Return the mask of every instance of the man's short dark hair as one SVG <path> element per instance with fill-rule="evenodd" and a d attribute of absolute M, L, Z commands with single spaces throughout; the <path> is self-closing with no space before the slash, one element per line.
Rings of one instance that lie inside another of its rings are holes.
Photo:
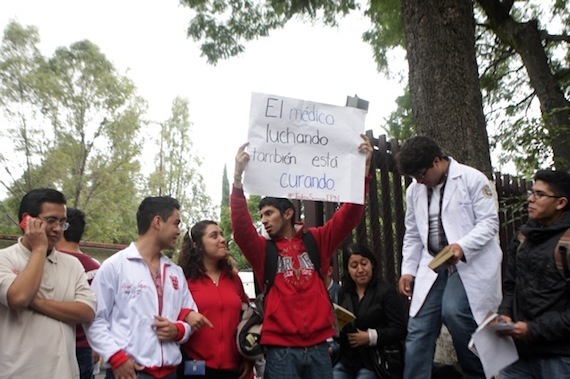
<path fill-rule="evenodd" d="M 165 221 L 172 215 L 175 209 L 180 210 L 180 203 L 175 199 L 169 196 L 161 196 L 159 197 L 146 197 L 141 203 L 136 214 L 137 222 L 138 234 L 142 235 L 146 233 L 150 227 L 152 220 L 155 216 L 159 216 Z"/>
<path fill-rule="evenodd" d="M 426 136 L 416 136 L 405 141 L 396 156 L 396 160 L 398 169 L 402 175 L 408 175 L 412 176 L 416 174 L 420 171 L 427 168 L 432 167 L 435 157 L 446 158 L 446 156 L 436 142 L 432 139 Z"/>
<path fill-rule="evenodd" d="M 41 188 L 37 189 L 34 189 L 26 193 L 21 200 L 18 215 L 19 220 L 21 223 L 24 213 L 26 213 L 33 217 L 37 217 L 41 212 L 43 203 L 66 204 L 66 198 L 62 193 L 56 190 L 47 188 Z"/>
<path fill-rule="evenodd" d="M 534 181 L 542 181 L 548 184 L 550 188 L 554 193 L 554 195 L 559 196 L 566 197 L 569 202 L 564 209 L 565 211 L 569 209 L 570 205 L 570 175 L 567 171 L 547 170 L 538 170 L 534 176 Z"/>
<path fill-rule="evenodd" d="M 82 237 L 85 230 L 86 223 L 85 218 L 85 213 L 77 208 L 67 208 L 67 221 L 69 225 L 68 229 L 64 231 L 64 237 L 66 241 L 71 242 L 79 243 Z"/>
<path fill-rule="evenodd" d="M 282 217 L 288 209 L 293 209 L 293 215 L 291 219 L 291 224 L 294 225 L 295 223 L 295 209 L 292 202 L 288 199 L 284 198 L 269 197 L 265 197 L 259 202 L 258 209 L 261 211 L 264 207 L 268 206 L 272 206 L 278 209 Z"/>

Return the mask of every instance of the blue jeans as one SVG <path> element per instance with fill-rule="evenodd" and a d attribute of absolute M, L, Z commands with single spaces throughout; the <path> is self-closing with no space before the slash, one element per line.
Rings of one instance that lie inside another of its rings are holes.
<path fill-rule="evenodd" d="M 368 369 L 363 367 L 355 371 L 351 370 L 340 362 L 338 362 L 333 369 L 333 375 L 334 379 L 377 379 L 376 374 L 372 371 Z"/>
<path fill-rule="evenodd" d="M 451 334 L 459 363 L 467 378 L 486 378 L 479 358 L 468 349 L 468 343 L 477 326 L 472 314 L 464 287 L 459 274 L 455 272 L 449 276 L 446 270 L 439 274 L 421 308 L 415 317 L 410 317 L 408 324 L 408 334 L 406 340 L 404 379 L 431 378 L 432 369 L 436 343 L 443 321 Z"/>
<path fill-rule="evenodd" d="M 288 347 L 270 346 L 266 347 L 266 363 L 264 375 L 264 379 L 302 379 L 317 379 L 332 378 L 332 369 L 331 362 L 328 351 L 329 344 L 324 342 L 313 346 L 297 348 Z"/>
<path fill-rule="evenodd" d="M 562 379 L 570 379 L 570 357 L 560 357 L 542 358 L 536 358 L 528 359 L 522 358 L 501 371 L 499 375 L 499 379 L 547 379 L 551 378 Z"/>
<path fill-rule="evenodd" d="M 76 356 L 79 367 L 80 375 L 80 379 L 93 379 L 93 350 L 89 347 L 76 347 Z"/>

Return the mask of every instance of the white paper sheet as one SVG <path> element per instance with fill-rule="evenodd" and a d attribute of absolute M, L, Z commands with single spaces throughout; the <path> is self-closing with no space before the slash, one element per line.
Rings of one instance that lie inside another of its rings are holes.
<path fill-rule="evenodd" d="M 245 170 L 244 189 L 248 194 L 306 200 L 338 202 L 364 203 L 365 154 L 358 153 L 358 147 L 363 141 L 359 134 L 364 132 L 366 111 L 352 107 L 331 105 L 267 94 L 252 93 L 247 152 L 251 156 Z"/>
<path fill-rule="evenodd" d="M 496 313 L 492 313 L 478 328 L 472 336 L 469 347 L 472 351 L 479 356 L 487 379 L 491 378 L 502 369 L 515 362 L 519 359 L 517 350 L 512 337 L 501 337 L 495 334 L 497 327 L 488 324 L 498 316 Z M 511 326 L 504 326 L 510 324 L 501 324 L 501 327 L 513 327 Z"/>

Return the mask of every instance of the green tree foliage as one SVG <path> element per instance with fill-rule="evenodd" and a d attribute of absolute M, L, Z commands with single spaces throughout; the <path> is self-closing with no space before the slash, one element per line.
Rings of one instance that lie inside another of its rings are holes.
<path fill-rule="evenodd" d="M 529 173 L 539 167 L 554 165 L 561 170 L 570 168 L 570 152 L 568 148 L 570 108 L 567 103 L 569 77 L 568 29 L 570 17 L 567 0 L 546 1 L 540 0 L 506 1 L 494 0 L 476 0 L 473 14 L 476 21 L 477 53 L 486 121 L 492 126 L 492 145 L 501 149 L 501 162 L 514 161 L 520 171 Z M 371 45 L 379 70 L 386 73 L 399 72 L 400 67 L 390 67 L 390 51 L 406 46 L 405 25 L 409 24 L 412 31 L 417 30 L 423 25 L 412 20 L 414 14 L 424 14 L 419 8 L 425 3 L 406 0 L 373 0 L 367 3 L 368 8 L 364 8 L 362 3 L 348 2 L 324 2 L 311 0 L 285 1 L 241 1 L 221 2 L 213 1 L 182 1 L 197 13 L 191 21 L 188 35 L 202 43 L 202 52 L 212 63 L 241 53 L 244 49 L 243 42 L 268 34 L 271 29 L 281 27 L 294 17 L 305 17 L 322 21 L 328 25 L 335 25 L 335 18 L 341 17 L 352 11 L 362 12 L 371 19 L 371 28 L 363 33 L 363 39 Z M 411 121 L 411 103 L 399 98 L 399 109 L 390 116 L 387 128 L 393 136 L 401 134 L 397 129 L 397 121 Z M 444 25 L 450 25 L 458 14 L 456 8 L 460 1 L 448 2 L 435 2 L 433 9 L 440 13 Z M 239 5 L 244 5 L 245 12 L 227 12 Z M 431 38 L 430 33 L 417 33 L 420 38 Z M 402 13 L 402 8 L 416 9 L 407 15 Z M 453 102 L 448 107 L 448 113 L 456 112 Z M 455 29 L 447 35 L 464 33 Z M 405 130 L 414 123 L 405 123 Z M 418 132 L 427 133 L 421 126 Z M 408 47 L 408 60 L 412 52 Z"/>
<path fill-rule="evenodd" d="M 41 69 L 47 63 L 36 46 L 39 42 L 39 33 L 35 27 L 24 27 L 15 22 L 11 22 L 5 29 L 0 52 L 0 105 L 7 126 L 0 128 L 0 137 L 5 146 L 13 146 L 13 151 L 5 149 L 0 150 L 0 162 L 4 172 L 2 176 L 5 180 L 0 179 L 0 184 L 13 196 L 17 197 L 22 195 L 30 189 L 47 184 L 35 175 L 42 176 L 39 168 L 45 154 L 51 147 L 46 139 L 36 137 L 50 131 L 41 130 L 45 120 L 41 112 L 41 91 L 43 87 Z"/>
<path fill-rule="evenodd" d="M 380 72 L 390 75 L 398 70 L 390 65 L 390 55 L 394 49 L 405 49 L 404 27 L 400 9 L 400 0 L 373 0 L 369 2 L 369 8 L 363 13 L 370 18 L 371 24 L 371 28 L 363 34 L 363 40 L 371 45 L 376 63 Z"/>
<path fill-rule="evenodd" d="M 502 148 L 501 161 L 513 161 L 521 172 L 530 174 L 537 169 L 552 165 L 559 169 L 570 169 L 570 150 L 568 146 L 570 135 L 568 94 L 570 81 L 568 38 L 569 16 L 568 1 L 543 1 L 533 0 L 519 1 L 477 0 L 480 8 L 476 15 L 478 22 L 478 53 L 487 120 L 497 131 L 493 136 L 493 144 Z"/>
<path fill-rule="evenodd" d="M 244 269 L 251 268 L 251 266 L 235 242 L 233 241 L 233 234 L 230 229 L 230 234 L 224 234 L 232 237 L 232 238 L 227 238 L 228 242 L 228 247 L 232 256 L 236 262 L 238 269 Z M 258 229 L 261 228 L 260 213 L 258 207 L 259 203 L 261 200 L 261 196 L 255 195 L 250 195 L 247 200 L 248 208 L 254 224 Z M 228 208 L 227 217 L 229 218 L 230 214 Z M 231 221 L 230 224 L 229 222 L 231 229 Z"/>
<path fill-rule="evenodd" d="M 442 146 L 458 159 L 491 174 L 490 158 L 481 100 L 474 49 L 474 29 L 472 3 L 467 0 L 431 1 L 427 2 L 410 0 L 384 2 L 370 1 L 368 9 L 364 10 L 375 26 L 363 36 L 377 47 L 384 43 L 390 46 L 374 52 L 380 68 L 385 67 L 387 61 L 386 54 L 389 48 L 405 42 L 409 59 L 410 91 L 417 133 L 430 135 L 439 140 Z M 220 59 L 237 54 L 242 50 L 241 41 L 265 34 L 255 33 L 259 24 L 265 25 L 264 32 L 272 26 L 276 27 L 297 16 L 320 20 L 327 25 L 336 25 L 336 18 L 356 10 L 363 12 L 355 2 L 326 2 L 309 0 L 289 1 L 264 1 L 246 2 L 256 9 L 264 9 L 265 22 L 252 22 L 251 18 L 237 17 L 224 6 L 216 7 L 220 2 L 214 0 L 199 2 L 185 2 L 198 13 L 191 22 L 190 31 L 194 25 L 201 30 L 214 30 L 218 32 L 188 33 L 192 37 L 201 41 L 203 53 L 212 61 L 212 52 Z M 226 37 L 219 30 L 234 30 L 232 39 Z M 392 16 L 400 14 L 402 22 L 390 21 Z M 220 51 L 207 50 L 213 43 Z M 400 3 L 402 11 L 394 9 Z M 420 15 L 427 17 L 419 21 Z"/>
<path fill-rule="evenodd" d="M 262 36 L 267 36 L 271 30 L 283 27 L 292 17 L 305 14 L 312 18 L 318 17 L 325 23 L 329 25 L 336 25 L 336 20 L 339 14 L 345 14 L 357 8 L 356 1 L 352 0 L 302 0 L 280 1 L 236 0 L 221 1 L 217 0 L 203 0 L 199 1 L 189 0 L 181 0 L 181 3 L 194 10 L 195 15 L 191 21 L 187 31 L 188 35 L 194 39 L 201 42 L 202 55 L 206 57 L 209 63 L 215 64 L 220 60 L 226 59 L 237 55 L 244 51 L 243 41 L 249 41 Z"/>
<path fill-rule="evenodd" d="M 229 206 L 230 188 L 227 173 L 227 167 L 228 166 L 224 165 L 223 175 L 222 182 L 222 189 L 221 206 Z"/>
<path fill-rule="evenodd" d="M 227 168 L 225 164 L 224 167 L 222 181 L 222 197 L 220 207 L 220 220 L 219 224 L 226 238 L 227 239 L 231 238 L 231 234 L 230 209 L 230 204 L 229 206 L 230 198 L 230 187 L 227 175 Z"/>
<path fill-rule="evenodd" d="M 388 137 L 394 138 L 399 141 L 404 141 L 416 134 L 412 111 L 411 99 L 409 89 L 406 89 L 404 95 L 400 96 L 396 99 L 397 109 L 393 112 L 390 115 L 386 121 L 386 125 L 384 129 Z"/>
<path fill-rule="evenodd" d="M 177 97 L 173 100 L 171 117 L 160 125 L 161 130 L 157 142 L 159 150 L 155 160 L 155 171 L 149 175 L 147 184 L 149 195 L 159 196 L 168 195 L 174 197 L 180 202 L 183 219 L 190 227 L 200 220 L 207 219 L 214 220 L 215 214 L 210 197 L 206 194 L 204 180 L 199 170 L 202 163 L 200 158 L 195 154 L 191 137 L 191 126 L 188 100 Z"/>
<path fill-rule="evenodd" d="M 224 167 L 222 181 L 222 195 L 220 211 L 220 218 L 219 225 L 223 232 L 229 252 L 233 259 L 238 270 L 246 269 L 251 267 L 236 244 L 233 239 L 233 232 L 231 224 L 230 195 L 230 186 L 227 174 L 227 168 L 225 164 Z"/>
<path fill-rule="evenodd" d="M 224 172 L 222 180 L 222 200 L 219 225 L 225 236 L 229 252 L 236 263 L 237 268 L 241 270 L 251 268 L 250 264 L 246 259 L 233 239 L 233 233 L 231 225 L 229 201 L 230 186 L 227 176 L 227 170 L 224 165 Z M 257 227 L 261 227 L 260 220 L 260 213 L 257 207 L 262 197 L 255 195 L 250 195 L 247 201 L 250 214 L 254 223 Z"/>
<path fill-rule="evenodd" d="M 140 152 L 139 136 L 140 118 L 146 109 L 146 103 L 136 95 L 135 87 L 129 79 L 119 74 L 97 46 L 88 41 L 75 42 L 69 47 L 59 47 L 50 58 L 42 57 L 37 48 L 39 37 L 34 27 L 25 28 L 12 22 L 6 29 L 2 46 L 2 89 L 1 104 L 11 126 L 3 136 L 15 146 L 11 163 L 4 161 L 5 169 L 13 174 L 13 183 L 4 183 L 13 199 L 8 204 L 17 204 L 23 193 L 32 188 L 43 186 L 60 189 L 67 197 L 69 206 L 83 209 L 89 217 L 85 239 L 104 242 L 127 243 L 136 236 L 135 215 L 139 200 L 137 183 L 140 167 L 137 158 Z M 11 118 L 15 102 L 21 102 L 21 111 Z M 18 173 L 17 168 L 20 162 L 27 162 L 24 173 Z M 12 90 L 21 82 L 25 90 L 18 93 Z M 16 209 L 11 211 L 15 218 Z"/>
<path fill-rule="evenodd" d="M 141 168 L 137 159 L 141 148 L 138 136 L 142 115 L 146 109 L 144 101 L 136 96 L 134 84 L 127 78 L 119 75 L 97 46 L 88 41 L 80 41 L 67 48 L 58 48 L 45 69 L 51 80 L 44 107 L 54 129 L 55 149 L 46 157 L 46 164 L 52 169 L 55 186 L 62 189 L 68 198 L 70 206 L 82 209 L 90 215 L 92 227 L 88 235 L 97 240 L 129 242 L 134 234 L 134 213 L 139 199 L 135 180 Z M 132 210 L 130 214 L 124 210 Z"/>

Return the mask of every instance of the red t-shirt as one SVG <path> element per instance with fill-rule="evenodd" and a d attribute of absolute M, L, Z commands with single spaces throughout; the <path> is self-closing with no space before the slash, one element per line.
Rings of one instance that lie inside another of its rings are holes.
<path fill-rule="evenodd" d="M 96 273 L 100 266 L 99 262 L 85 253 L 80 253 L 58 250 L 59 251 L 66 254 L 71 255 L 79 259 L 83 266 L 85 270 L 89 284 L 91 283 Z M 76 347 L 89 347 L 86 337 L 81 324 L 76 324 Z"/>

